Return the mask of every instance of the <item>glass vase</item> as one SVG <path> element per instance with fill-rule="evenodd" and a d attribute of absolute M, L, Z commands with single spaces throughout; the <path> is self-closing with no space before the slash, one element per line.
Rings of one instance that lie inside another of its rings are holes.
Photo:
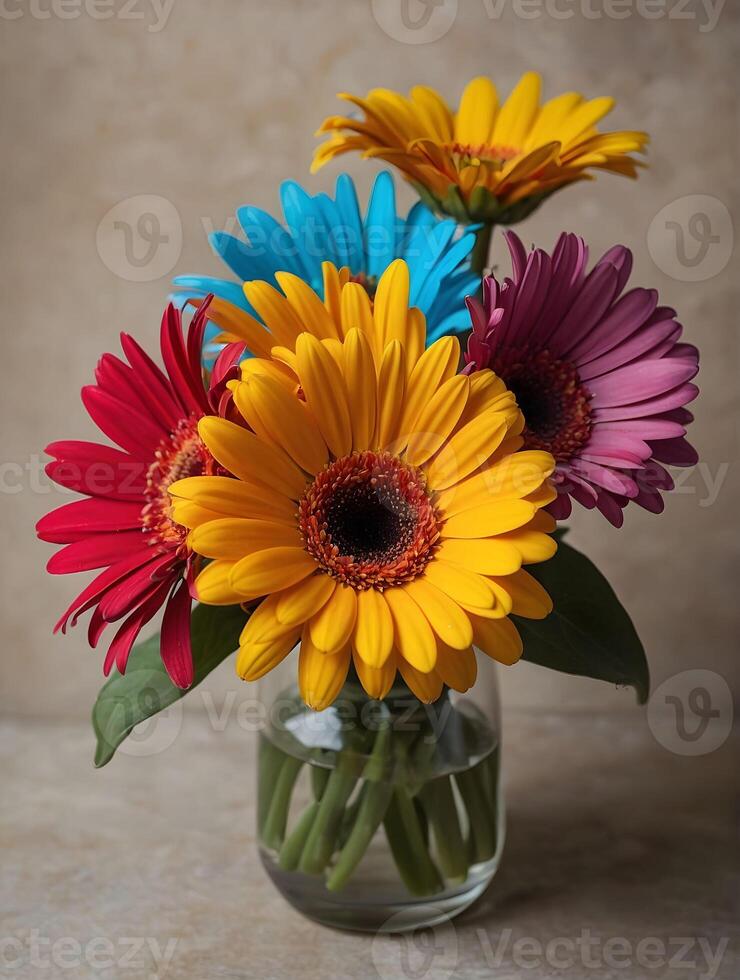
<path fill-rule="evenodd" d="M 262 863 L 274 884 L 291 905 L 308 917 L 329 926 L 356 930 L 396 932 L 435 924 L 462 912 L 486 889 L 497 869 L 503 844 L 504 816 L 500 769 L 500 713 L 494 663 L 479 654 L 480 675 L 475 686 L 464 695 L 446 689 L 434 704 L 422 704 L 402 682 L 397 682 L 383 701 L 369 699 L 352 671 L 334 705 L 319 713 L 304 706 L 295 683 L 295 656 L 289 657 L 261 682 L 261 700 L 266 709 L 266 723 L 260 734 L 258 765 L 258 839 Z"/>

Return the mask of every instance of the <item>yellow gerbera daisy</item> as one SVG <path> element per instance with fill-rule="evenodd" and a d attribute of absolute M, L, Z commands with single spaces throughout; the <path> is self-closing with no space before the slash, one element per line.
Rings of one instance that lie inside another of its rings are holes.
<path fill-rule="evenodd" d="M 209 316 L 223 331 L 218 340 L 225 342 L 242 341 L 257 358 L 270 359 L 276 351 L 285 359 L 295 349 L 297 338 L 302 332 L 309 332 L 322 341 L 337 342 L 343 339 L 351 328 L 360 327 L 377 353 L 381 354 L 386 341 L 403 338 L 409 364 L 414 364 L 426 344 L 426 320 L 419 308 L 409 307 L 409 272 L 405 261 L 395 260 L 374 287 L 363 277 L 353 277 L 348 267 L 338 268 L 328 261 L 322 263 L 323 301 L 305 280 L 290 272 L 276 272 L 275 277 L 280 289 L 260 280 L 244 282 L 243 289 L 247 300 L 259 319 L 225 301 L 213 299 L 209 308 Z"/>
<path fill-rule="evenodd" d="M 566 184 L 589 177 L 586 171 L 593 167 L 635 178 L 638 164 L 629 154 L 642 151 L 649 138 L 639 131 L 598 132 L 595 124 L 615 106 L 612 98 L 586 100 L 579 93 L 565 93 L 540 105 L 541 77 L 529 71 L 500 107 L 495 86 L 486 76 L 473 79 L 467 86 L 455 113 L 435 89 L 416 85 L 407 97 L 386 89 L 372 89 L 364 99 L 344 93 L 339 96 L 361 109 L 365 117 L 331 116 L 324 121 L 317 134 L 333 134 L 317 149 L 312 166 L 314 171 L 336 156 L 357 149 L 367 157 L 379 157 L 396 166 L 415 187 L 427 204 L 460 220 L 509 224 L 526 216 L 549 194 Z"/>
<path fill-rule="evenodd" d="M 555 462 L 545 451 L 518 452 L 523 421 L 513 396 L 490 370 L 460 376 L 458 340 L 446 336 L 424 351 L 424 322 L 418 311 L 408 309 L 408 269 L 398 260 L 382 276 L 373 307 L 366 293 L 349 282 L 323 301 L 294 295 L 266 323 L 273 335 L 293 317 L 313 327 L 274 351 L 272 357 L 244 361 L 241 380 L 231 383 L 235 406 L 250 429 L 219 417 L 202 418 L 198 432 L 213 455 L 234 477 L 189 478 L 171 485 L 174 519 L 191 529 L 187 541 L 194 551 L 211 560 L 194 582 L 199 601 L 214 604 L 250 603 L 262 599 L 242 632 L 236 670 L 244 680 L 258 679 L 281 661 L 300 640 L 298 675 L 303 700 L 318 710 L 330 705 L 341 689 L 351 662 L 370 697 L 383 698 L 399 672 L 420 700 L 435 701 L 445 684 L 462 692 L 476 680 L 474 645 L 504 664 L 518 660 L 523 646 L 508 613 L 541 618 L 552 609 L 548 595 L 521 564 L 548 559 L 555 552 L 554 521 L 541 509 L 556 496 L 547 481 Z M 319 337 L 330 322 L 337 332 Z"/>

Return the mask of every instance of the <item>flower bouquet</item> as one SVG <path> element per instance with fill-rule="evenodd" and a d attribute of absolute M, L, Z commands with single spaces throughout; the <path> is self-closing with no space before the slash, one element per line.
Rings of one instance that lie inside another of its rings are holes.
<path fill-rule="evenodd" d="M 470 82 L 455 113 L 432 88 L 415 87 L 408 98 L 386 90 L 344 97 L 364 115 L 326 119 L 314 168 L 354 149 L 395 166 L 422 198 L 405 217 L 398 214 L 391 174 L 377 176 L 364 217 L 352 179 L 339 176 L 334 198 L 288 183 L 281 188 L 284 222 L 250 205 L 236 212 L 245 238 L 215 233 L 211 244 L 236 278 L 179 277 L 161 323 L 161 367 L 131 336 L 121 334 L 122 357 L 105 353 L 81 400 L 111 445 L 67 440 L 48 446 L 50 479 L 83 496 L 40 520 L 38 536 L 61 547 L 47 565 L 50 573 L 98 572 L 56 624 L 63 632 L 88 611 L 92 647 L 112 628 L 103 669 L 107 678 L 93 711 L 98 766 L 106 764 L 136 724 L 181 698 L 235 651 L 238 677 L 261 682 L 257 804 L 259 850 L 269 875 L 292 904 L 316 920 L 352 928 L 412 927 L 458 913 L 480 894 L 494 875 L 504 839 L 499 719 L 493 662 L 510 666 L 520 660 L 633 687 L 643 702 L 650 688 L 644 651 L 626 612 L 593 563 L 562 540 L 573 501 L 620 527 L 629 501 L 658 514 L 672 482 L 666 467 L 691 465 L 697 457 L 685 438 L 698 363 L 697 349 L 680 341 L 681 325 L 652 289 L 630 287 L 631 253 L 619 244 L 591 265 L 584 239 L 564 232 L 549 253 L 506 233 L 512 268 L 504 280 L 486 274 L 492 229 L 522 220 L 561 188 L 605 170 L 635 178 L 647 137 L 641 132 L 600 133 L 596 127 L 613 102 L 566 93 L 540 105 L 539 78 L 530 72 L 501 106 L 490 79 Z M 162 611 L 160 631 L 138 643 L 139 633 Z"/>

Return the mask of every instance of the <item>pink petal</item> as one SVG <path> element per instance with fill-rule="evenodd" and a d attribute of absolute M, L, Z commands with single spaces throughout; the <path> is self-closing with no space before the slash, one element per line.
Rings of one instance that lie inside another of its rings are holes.
<path fill-rule="evenodd" d="M 620 405 L 608 408 L 599 408 L 593 415 L 593 420 L 596 422 L 632 419 L 651 416 L 681 407 L 696 398 L 699 393 L 698 387 L 690 382 L 676 388 L 672 391 L 654 398 L 628 405 Z"/>
<path fill-rule="evenodd" d="M 660 353 L 655 349 L 665 341 L 677 337 L 680 332 L 680 327 L 675 321 L 669 320 L 639 329 L 622 344 L 614 348 L 603 355 L 578 368 L 578 373 L 581 381 L 585 382 L 612 371 L 642 356 L 659 357 Z"/>
<path fill-rule="evenodd" d="M 589 387 L 592 393 L 591 404 L 593 408 L 613 407 L 632 404 L 649 399 L 670 391 L 688 381 L 697 373 L 698 366 L 693 363 L 688 364 L 667 358 L 657 360 L 644 360 L 617 370 L 590 383 Z"/>

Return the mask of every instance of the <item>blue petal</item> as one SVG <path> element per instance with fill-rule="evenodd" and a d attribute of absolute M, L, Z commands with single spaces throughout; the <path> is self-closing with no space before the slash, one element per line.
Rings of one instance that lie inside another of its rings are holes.
<path fill-rule="evenodd" d="M 320 206 L 306 192 L 300 185 L 293 181 L 284 181 L 280 189 L 280 197 L 286 224 L 292 235 L 309 281 L 321 281 L 322 277 L 321 263 L 326 254 L 326 245 L 328 238 L 328 233 Z"/>
<path fill-rule="evenodd" d="M 363 229 L 360 208 L 354 183 L 349 175 L 343 173 L 337 178 L 335 195 L 337 209 L 341 226 L 344 233 L 345 241 L 342 264 L 348 266 L 354 275 L 366 271 L 364 257 L 364 242 Z"/>
<path fill-rule="evenodd" d="M 240 224 L 252 247 L 252 255 L 258 264 L 254 267 L 257 274 L 251 274 L 249 279 L 263 279 L 275 284 L 274 274 L 278 271 L 288 271 L 302 276 L 305 272 L 300 257 L 298 247 L 291 235 L 273 216 L 259 208 L 251 206 L 241 206 L 236 213 Z"/>
<path fill-rule="evenodd" d="M 389 172 L 383 171 L 376 177 L 371 193 L 364 225 L 364 245 L 367 273 L 373 277 L 380 277 L 387 267 L 397 256 L 398 217 L 396 211 L 394 182 Z"/>

